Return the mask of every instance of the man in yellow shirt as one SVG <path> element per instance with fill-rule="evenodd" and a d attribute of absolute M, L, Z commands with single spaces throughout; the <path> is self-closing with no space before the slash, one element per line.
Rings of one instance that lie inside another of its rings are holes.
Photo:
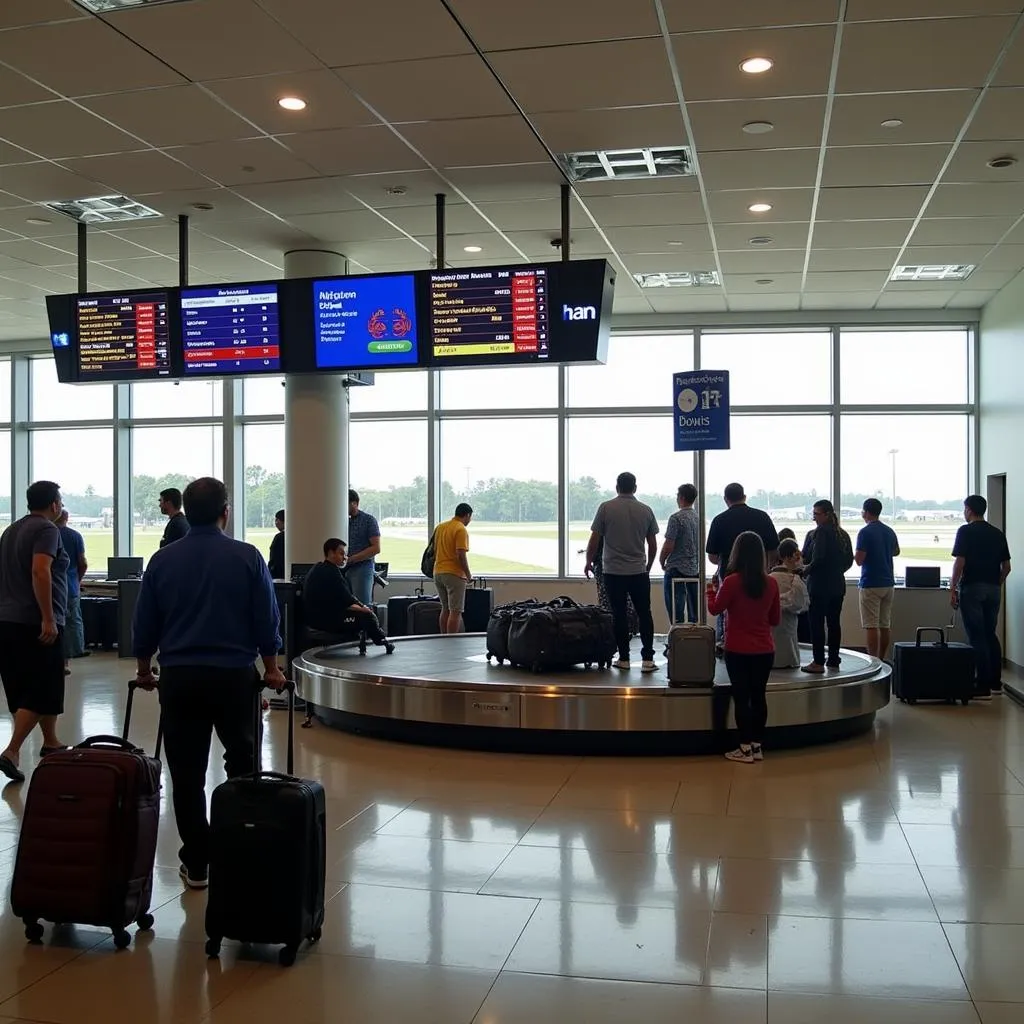
<path fill-rule="evenodd" d="M 467 586 L 472 580 L 467 555 L 469 548 L 469 541 L 467 528 L 474 512 L 469 504 L 462 502 L 456 508 L 453 518 L 437 527 L 434 534 L 435 556 L 433 579 L 441 602 L 439 625 L 441 633 L 454 634 L 460 630 Z"/>

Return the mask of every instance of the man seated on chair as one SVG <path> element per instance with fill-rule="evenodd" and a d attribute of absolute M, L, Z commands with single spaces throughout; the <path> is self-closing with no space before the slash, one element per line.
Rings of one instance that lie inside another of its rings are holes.
<path fill-rule="evenodd" d="M 339 538 L 329 538 L 323 545 L 324 561 L 315 565 L 304 578 L 302 586 L 303 619 L 308 628 L 332 634 L 365 633 L 368 639 L 376 645 L 385 647 L 390 655 L 395 646 L 388 641 L 373 611 L 356 599 L 342 571 L 346 561 L 346 543 Z"/>

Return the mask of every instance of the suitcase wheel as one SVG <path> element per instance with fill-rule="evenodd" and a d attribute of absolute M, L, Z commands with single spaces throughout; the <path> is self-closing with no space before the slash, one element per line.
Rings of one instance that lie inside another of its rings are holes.
<path fill-rule="evenodd" d="M 139 929 L 143 931 L 151 930 L 154 924 L 154 919 L 153 915 L 147 913 L 139 917 L 136 923 Z"/>
<path fill-rule="evenodd" d="M 121 950 L 125 949 L 131 944 L 131 935 L 127 930 L 123 929 L 113 931 L 113 941 L 116 949 Z"/>
<path fill-rule="evenodd" d="M 221 948 L 221 940 L 219 939 L 209 938 L 206 943 L 205 948 L 206 955 L 210 958 L 218 958 Z"/>
<path fill-rule="evenodd" d="M 44 934 L 44 927 L 37 921 L 29 920 L 25 920 L 25 935 L 27 940 L 33 944 L 40 944 Z"/>
<path fill-rule="evenodd" d="M 310 941 L 314 943 L 319 942 L 322 937 L 322 928 L 318 926 L 314 931 L 309 937 Z"/>
<path fill-rule="evenodd" d="M 295 962 L 298 950 L 297 946 L 290 945 L 282 948 L 279 953 L 278 959 L 281 966 L 286 967 L 292 966 Z"/>
<path fill-rule="evenodd" d="M 583 666 L 585 670 L 589 671 L 593 668 L 593 663 L 589 662 L 584 662 L 584 666 Z"/>
<path fill-rule="evenodd" d="M 486 653 L 486 660 L 490 663 L 492 657 L 492 653 L 488 650 Z"/>

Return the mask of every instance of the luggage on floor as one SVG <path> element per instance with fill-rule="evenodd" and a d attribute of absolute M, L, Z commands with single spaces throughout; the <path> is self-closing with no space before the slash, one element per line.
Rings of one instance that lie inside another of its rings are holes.
<path fill-rule="evenodd" d="M 410 631 L 408 616 L 408 610 L 415 603 L 425 601 L 440 601 L 436 595 L 429 595 L 417 594 L 415 595 L 390 597 L 387 603 L 387 631 L 389 636 L 396 636 L 409 635 Z"/>
<path fill-rule="evenodd" d="M 549 605 L 520 612 L 514 616 L 510 625 L 508 643 L 509 659 L 512 663 L 537 672 L 582 664 L 587 668 L 594 666 L 601 668 L 609 666 L 615 657 L 616 645 L 612 616 L 601 608 L 591 605 L 582 606 L 567 598 L 560 598 L 561 606 Z"/>
<path fill-rule="evenodd" d="M 108 650 L 112 650 L 117 646 L 119 626 L 118 619 L 118 601 L 114 598 L 82 596 L 80 605 L 82 614 L 85 646 Z"/>
<path fill-rule="evenodd" d="M 975 694 L 975 659 L 973 649 L 967 644 L 948 641 L 942 627 L 922 627 L 917 629 L 915 642 L 898 642 L 893 645 L 892 693 L 910 705 L 919 700 L 943 700 L 951 704 L 958 700 L 966 706 Z M 935 642 L 925 640 L 926 635 L 936 635 Z"/>
<path fill-rule="evenodd" d="M 319 782 L 294 777 L 294 685 L 288 684 L 287 774 L 259 771 L 259 746 L 253 774 L 229 780 L 215 788 L 211 801 L 210 863 L 206 923 L 208 957 L 218 956 L 223 938 L 253 943 L 284 944 L 278 959 L 283 966 L 291 966 L 303 941 L 319 941 L 324 918 L 326 857 L 325 791 Z M 260 736 L 260 693 L 253 693 L 256 736 Z"/>
<path fill-rule="evenodd" d="M 671 627 L 667 637 L 667 654 L 668 678 L 670 686 L 711 686 L 714 682 L 716 670 L 716 635 L 713 627 L 699 624 L 679 624 Z"/>
<path fill-rule="evenodd" d="M 463 620 L 466 632 L 483 632 L 487 630 L 490 616 L 494 606 L 494 592 L 492 588 L 473 585 L 466 590 Z"/>
<path fill-rule="evenodd" d="M 69 749 L 44 756 L 32 775 L 24 811 L 10 900 L 13 913 L 24 921 L 26 937 L 32 942 L 41 941 L 43 930 L 40 920 L 111 928 L 116 948 L 125 949 L 132 939 L 125 927 L 133 921 L 144 931 L 152 927 L 154 917 L 149 913 L 160 808 L 160 735 L 152 758 L 127 740 L 135 686 L 130 684 L 123 737 L 96 735 Z"/>
<path fill-rule="evenodd" d="M 408 608 L 408 622 L 406 631 L 408 635 L 435 635 L 440 633 L 440 626 L 439 622 L 441 607 L 439 599 L 428 600 L 417 601 Z"/>
<path fill-rule="evenodd" d="M 499 665 L 509 659 L 508 640 L 510 627 L 514 617 L 520 611 L 542 607 L 542 603 L 534 598 L 521 602 L 514 602 L 503 605 L 493 610 L 489 618 L 486 629 L 487 641 L 487 655 L 488 662 L 493 656 Z"/>

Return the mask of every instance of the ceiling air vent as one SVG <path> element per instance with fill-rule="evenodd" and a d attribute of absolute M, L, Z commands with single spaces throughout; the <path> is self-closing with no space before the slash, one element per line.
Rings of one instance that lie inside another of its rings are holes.
<path fill-rule="evenodd" d="M 602 180 L 694 175 L 694 170 L 689 148 L 685 146 L 673 147 L 612 150 L 599 150 L 560 154 L 559 160 L 567 174 L 575 182 Z"/>
<path fill-rule="evenodd" d="M 641 288 L 698 287 L 719 286 L 721 282 L 717 271 L 711 270 L 644 273 L 633 274 L 634 278 Z"/>
<path fill-rule="evenodd" d="M 48 202 L 41 204 L 49 209 L 62 214 L 78 222 L 88 224 L 100 224 L 142 220 L 163 216 L 160 212 L 146 206 L 128 197 L 120 195 L 110 195 L 73 200 Z"/>
<path fill-rule="evenodd" d="M 964 281 L 975 269 L 975 265 L 902 265 L 895 267 L 890 276 L 890 281 L 896 282 L 917 281 L 935 282 L 950 281 Z"/>
<path fill-rule="evenodd" d="M 162 3 L 183 2 L 185 0 L 74 0 L 77 5 L 95 14 L 102 14 L 117 11 L 122 9 L 153 5 Z"/>

